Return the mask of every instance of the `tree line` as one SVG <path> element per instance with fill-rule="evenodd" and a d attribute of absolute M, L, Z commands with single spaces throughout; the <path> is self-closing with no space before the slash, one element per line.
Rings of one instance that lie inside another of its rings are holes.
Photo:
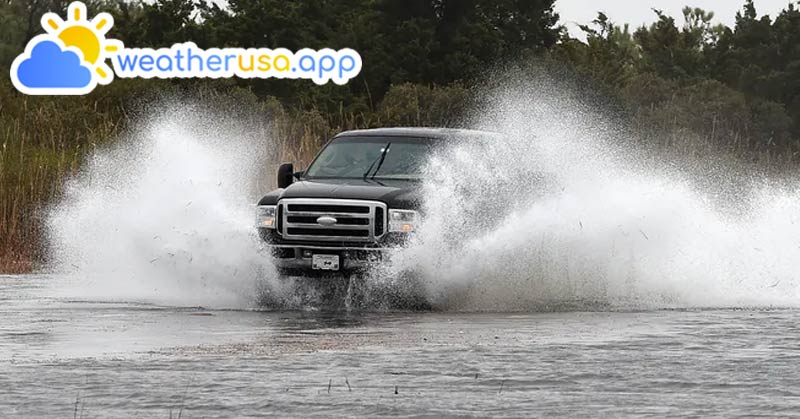
<path fill-rule="evenodd" d="M 633 112 L 665 104 L 652 102 L 665 97 L 681 102 L 670 106 L 694 108 L 704 101 L 734 114 L 750 114 L 748 127 L 722 127 L 718 134 L 722 140 L 733 130 L 752 139 L 752 147 L 793 147 L 800 134 L 800 11 L 792 1 L 774 18 L 759 16 L 752 0 L 745 0 L 732 27 L 712 24 L 713 12 L 686 6 L 680 24 L 674 18 L 654 9 L 654 24 L 634 29 L 610 21 L 602 11 L 594 21 L 581 26 L 587 41 L 571 38 L 553 8 L 554 0 L 339 0 L 228 0 L 225 6 L 205 0 L 157 0 L 153 2 L 118 0 L 87 0 L 90 16 L 103 10 L 113 14 L 116 24 L 109 35 L 137 47 L 165 47 L 177 42 L 193 41 L 202 47 L 336 48 L 350 47 L 360 52 L 365 63 L 361 75 L 346 86 L 316 86 L 304 80 L 247 80 L 238 82 L 260 98 L 274 97 L 287 107 L 336 112 L 373 112 L 392 86 L 408 83 L 429 86 L 472 85 L 497 63 L 548 56 L 556 58 L 609 94 L 625 103 Z M 33 35 L 41 32 L 39 17 L 48 10 L 64 14 L 69 0 L 3 0 L 0 63 L 5 69 Z M 689 126 L 708 121 L 686 121 Z"/>

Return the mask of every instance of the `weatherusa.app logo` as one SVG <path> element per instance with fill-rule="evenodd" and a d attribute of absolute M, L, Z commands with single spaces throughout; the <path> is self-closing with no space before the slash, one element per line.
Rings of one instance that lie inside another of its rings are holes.
<path fill-rule="evenodd" d="M 282 48 L 221 48 L 202 49 L 192 42 L 178 43 L 168 48 L 125 48 L 121 41 L 104 37 L 114 24 L 113 17 L 107 13 L 100 13 L 89 21 L 85 4 L 78 1 L 69 4 L 66 21 L 53 13 L 42 15 L 41 24 L 46 33 L 35 37 L 27 44 L 25 51 L 14 60 L 11 69 L 11 81 L 20 92 L 31 95 L 78 95 L 90 93 L 98 84 L 104 85 L 111 82 L 115 76 L 122 78 L 225 78 L 229 77 L 250 78 L 309 79 L 320 86 L 330 81 L 341 86 L 360 73 L 362 65 L 360 54 L 349 48 L 334 50 L 327 48 L 316 50 L 305 48 L 295 52 Z M 106 59 L 111 59 L 111 68 L 106 63 Z"/>
<path fill-rule="evenodd" d="M 92 21 L 88 20 L 85 5 L 79 1 L 69 5 L 67 20 L 63 20 L 53 12 L 42 15 L 41 24 L 46 33 L 35 37 L 27 44 L 25 51 L 14 60 L 11 69 L 11 79 L 15 87 L 21 92 L 32 95 L 76 95 L 90 93 L 98 84 L 109 84 L 115 75 L 105 62 L 108 53 L 119 51 L 123 48 L 122 41 L 106 39 L 105 35 L 113 25 L 113 17 L 107 13 L 100 13 Z"/>

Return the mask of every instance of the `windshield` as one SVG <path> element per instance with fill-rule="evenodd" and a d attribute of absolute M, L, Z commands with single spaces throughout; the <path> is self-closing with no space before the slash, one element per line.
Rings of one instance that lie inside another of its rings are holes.
<path fill-rule="evenodd" d="M 305 173 L 307 178 L 372 178 L 417 179 L 421 177 L 421 168 L 425 164 L 434 141 L 430 139 L 401 137 L 342 137 L 332 141 L 328 146 L 324 148 Z"/>

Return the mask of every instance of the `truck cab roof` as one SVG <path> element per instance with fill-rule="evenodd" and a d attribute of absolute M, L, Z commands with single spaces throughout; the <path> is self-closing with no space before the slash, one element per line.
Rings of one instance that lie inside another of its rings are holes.
<path fill-rule="evenodd" d="M 398 127 L 394 128 L 387 128 L 365 129 L 345 131 L 335 136 L 334 138 L 349 137 L 395 137 L 418 138 L 450 139 L 454 138 L 465 139 L 475 138 L 474 139 L 499 136 L 500 134 L 495 132 L 464 129 L 442 128 L 416 127 Z"/>

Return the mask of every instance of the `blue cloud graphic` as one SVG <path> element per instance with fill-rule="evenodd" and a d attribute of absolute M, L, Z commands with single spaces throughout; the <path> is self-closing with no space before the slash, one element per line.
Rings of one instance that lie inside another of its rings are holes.
<path fill-rule="evenodd" d="M 63 52 L 59 45 L 53 41 L 45 40 L 35 45 L 31 52 L 30 58 L 24 60 L 17 69 L 17 77 L 20 83 L 30 89 L 60 88 L 84 88 L 92 82 L 92 75 L 89 69 L 81 64 L 81 60 L 77 53 L 68 50 Z"/>

